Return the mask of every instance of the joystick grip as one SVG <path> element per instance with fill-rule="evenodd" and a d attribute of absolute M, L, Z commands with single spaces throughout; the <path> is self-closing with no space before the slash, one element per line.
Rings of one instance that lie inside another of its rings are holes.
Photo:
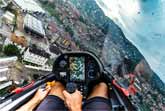
<path fill-rule="evenodd" d="M 67 83 L 66 86 L 66 90 L 70 93 L 74 93 L 76 91 L 77 87 L 77 85 L 75 83 L 71 82 L 69 83 Z"/>

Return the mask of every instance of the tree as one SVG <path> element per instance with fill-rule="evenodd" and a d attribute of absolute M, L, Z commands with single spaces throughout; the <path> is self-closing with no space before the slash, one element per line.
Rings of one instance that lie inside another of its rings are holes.
<path fill-rule="evenodd" d="M 20 51 L 16 45 L 10 44 L 8 46 L 7 44 L 4 48 L 4 51 L 5 55 L 10 56 L 20 56 Z"/>
<path fill-rule="evenodd" d="M 2 5 L 3 4 L 2 0 L 0 0 L 0 5 Z"/>
<path fill-rule="evenodd" d="M 0 45 L 0 52 L 1 54 L 3 47 L 2 49 L 3 45 Z"/>
<path fill-rule="evenodd" d="M 84 18 L 82 17 L 84 16 L 80 16 L 79 19 L 81 22 L 85 24 L 86 22 Z"/>
<path fill-rule="evenodd" d="M 65 29 L 67 33 L 68 31 L 71 37 L 72 35 L 73 37 L 74 33 L 71 27 L 70 26 L 66 26 Z"/>
<path fill-rule="evenodd" d="M 105 23 L 104 23 L 102 27 L 102 32 L 106 35 L 108 33 L 109 29 L 109 22 Z"/>

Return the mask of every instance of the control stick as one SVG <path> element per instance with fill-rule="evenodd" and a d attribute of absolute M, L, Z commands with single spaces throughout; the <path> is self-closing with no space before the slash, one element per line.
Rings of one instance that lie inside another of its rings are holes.
<path fill-rule="evenodd" d="M 70 94 L 71 92 L 71 94 L 75 92 L 77 88 L 77 85 L 75 83 L 71 82 L 70 82 L 66 84 L 66 89 Z"/>

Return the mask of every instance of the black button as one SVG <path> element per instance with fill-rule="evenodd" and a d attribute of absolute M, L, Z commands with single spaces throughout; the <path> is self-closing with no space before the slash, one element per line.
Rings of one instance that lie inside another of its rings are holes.
<path fill-rule="evenodd" d="M 61 61 L 60 61 L 59 65 L 62 69 L 63 68 L 67 65 L 67 62 L 64 60 L 63 60 Z"/>
<path fill-rule="evenodd" d="M 77 85 L 75 83 L 71 82 L 69 82 L 68 84 L 67 82 L 66 89 L 69 93 L 74 93 L 76 91 L 77 87 Z"/>

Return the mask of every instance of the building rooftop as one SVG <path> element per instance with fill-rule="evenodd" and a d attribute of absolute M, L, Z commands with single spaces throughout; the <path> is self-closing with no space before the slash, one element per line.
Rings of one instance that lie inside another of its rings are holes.
<path fill-rule="evenodd" d="M 22 46 L 25 47 L 27 46 L 27 41 L 25 37 L 23 36 L 17 36 L 14 32 L 11 37 L 11 41 L 12 41 L 17 44 Z"/>
<path fill-rule="evenodd" d="M 52 21 L 48 23 L 48 29 L 53 33 L 54 33 L 58 31 L 57 25 L 53 22 Z"/>
<path fill-rule="evenodd" d="M 29 48 L 29 52 L 33 53 L 40 56 L 47 58 L 50 58 L 50 54 L 46 52 L 45 51 L 45 50 L 40 49 L 34 46 L 32 46 Z"/>
<path fill-rule="evenodd" d="M 6 13 L 2 16 L 5 18 L 11 21 L 13 21 L 15 16 L 15 15 L 8 11 L 6 11 Z"/>
<path fill-rule="evenodd" d="M 3 58 L 1 56 L 0 61 L 0 71 L 1 73 L 1 69 L 8 68 L 8 67 L 16 62 L 18 58 L 15 56 L 11 57 Z"/>
<path fill-rule="evenodd" d="M 13 0 L 14 3 L 23 10 L 25 10 L 33 12 L 38 12 L 45 13 L 45 11 L 40 7 L 38 3 L 37 3 L 33 0 Z"/>
<path fill-rule="evenodd" d="M 45 30 L 44 30 L 42 22 L 36 18 L 31 15 L 27 14 L 24 19 L 24 27 L 26 27 L 30 29 L 30 30 L 34 30 L 33 31 L 42 35 L 45 36 Z"/>
<path fill-rule="evenodd" d="M 58 47 L 54 45 L 50 45 L 49 50 L 53 53 L 57 54 L 58 56 L 61 52 L 61 51 Z"/>

